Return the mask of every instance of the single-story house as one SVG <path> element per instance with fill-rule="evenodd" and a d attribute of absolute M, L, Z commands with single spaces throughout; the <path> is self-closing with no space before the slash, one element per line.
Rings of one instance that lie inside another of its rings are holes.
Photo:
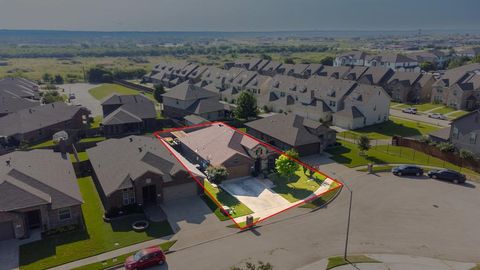
<path fill-rule="evenodd" d="M 156 113 L 155 104 L 149 99 L 143 95 L 121 95 L 113 94 L 103 100 L 102 105 L 103 114 L 102 127 L 104 134 L 109 137 L 114 136 L 130 134 L 139 134 L 148 130 L 154 130 L 156 127 Z"/>
<path fill-rule="evenodd" d="M 72 225 L 83 226 L 81 206 L 83 202 L 77 182 L 74 170 L 68 156 L 49 150 L 35 150 L 27 152 L 19 151 L 0 156 L 0 240 L 29 237 L 29 230 L 38 228 L 42 231 L 46 231 L 61 227 Z"/>
<path fill-rule="evenodd" d="M 335 143 L 336 137 L 336 132 L 320 123 L 295 114 L 286 114 L 282 113 L 271 116 L 250 122 L 245 124 L 247 127 L 247 133 L 257 138 L 281 149 L 285 151 L 293 148 L 297 150 L 300 155 L 303 156 L 321 153 L 326 147 Z"/>
<path fill-rule="evenodd" d="M 106 212 L 116 212 L 130 205 L 137 205 L 156 204 L 199 194 L 203 190 L 190 176 L 187 171 L 157 138 L 143 136 L 130 136 L 119 139 L 109 139 L 100 143 L 96 146 L 87 150 L 92 167 L 94 180 Z M 194 167 L 188 169 L 200 179 L 204 179 L 204 175 Z"/>

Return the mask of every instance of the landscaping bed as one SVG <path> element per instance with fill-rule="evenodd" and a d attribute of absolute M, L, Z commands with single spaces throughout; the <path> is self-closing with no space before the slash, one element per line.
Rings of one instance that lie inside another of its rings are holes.
<path fill-rule="evenodd" d="M 84 201 L 82 208 L 86 229 L 78 231 L 60 234 L 20 246 L 20 269 L 44 269 L 49 268 L 109 251 L 142 242 L 172 234 L 173 232 L 168 222 L 152 223 L 144 232 L 136 232 L 132 230 L 131 225 L 133 222 L 145 217 L 142 215 L 134 215 L 108 223 L 104 222 L 102 217 L 104 210 L 94 184 L 90 176 L 78 180 L 79 187 Z"/>

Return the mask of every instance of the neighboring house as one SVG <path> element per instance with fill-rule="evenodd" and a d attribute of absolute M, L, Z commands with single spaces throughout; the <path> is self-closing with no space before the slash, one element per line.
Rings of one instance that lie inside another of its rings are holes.
<path fill-rule="evenodd" d="M 162 95 L 163 99 L 163 114 L 168 117 L 180 119 L 188 115 L 193 114 L 200 116 L 210 121 L 222 119 L 225 117 L 225 106 L 219 102 L 218 94 L 207 90 L 202 87 L 185 82 L 168 91 L 168 92 Z"/>
<path fill-rule="evenodd" d="M 353 52 L 342 53 L 344 54 L 337 55 L 334 61 L 334 65 L 335 67 L 342 66 L 365 66 L 365 60 L 367 56 L 368 55 L 364 52 L 358 51 L 351 51 Z"/>
<path fill-rule="evenodd" d="M 274 61 L 269 61 L 268 64 L 267 64 L 260 69 L 258 70 L 259 74 L 269 76 L 273 76 L 279 73 L 282 65 L 282 63 Z"/>
<path fill-rule="evenodd" d="M 158 84 L 170 88 L 189 80 L 198 81 L 201 75 L 206 71 L 206 67 L 202 67 L 195 63 L 191 63 L 183 61 L 180 61 L 171 63 L 167 62 L 163 62 L 156 65 L 150 74 L 144 79 L 154 84 Z"/>
<path fill-rule="evenodd" d="M 119 139 L 109 139 L 100 143 L 96 146 L 87 150 L 93 171 L 93 178 L 106 212 L 114 214 L 122 209 L 131 205 L 137 205 L 144 206 L 150 204 L 156 204 L 196 195 L 202 191 L 199 185 L 190 176 L 184 167 L 157 138 L 142 136 L 130 136 Z M 195 168 L 191 166 L 190 171 L 201 179 L 205 176 Z"/>
<path fill-rule="evenodd" d="M 365 60 L 365 66 L 374 67 L 379 67 L 390 68 L 394 70 L 402 71 L 421 72 L 418 60 L 414 59 L 402 54 L 394 53 L 383 53 L 381 54 L 367 56 Z"/>
<path fill-rule="evenodd" d="M 466 57 L 473 58 L 480 54 L 480 47 L 476 47 L 472 48 L 461 50 L 456 53 L 457 56 L 462 57 Z"/>
<path fill-rule="evenodd" d="M 385 89 L 390 95 L 394 101 L 399 102 L 408 103 L 412 103 L 429 102 L 431 98 L 432 86 L 435 82 L 435 78 L 431 75 L 418 73 L 413 72 L 397 71 L 388 81 L 385 85 Z"/>
<path fill-rule="evenodd" d="M 329 78 L 341 79 L 348 75 L 348 74 L 351 69 L 349 66 L 336 66 L 338 67 L 330 66 L 324 66 L 322 70 L 321 71 L 320 70 L 318 75 L 321 76 Z"/>
<path fill-rule="evenodd" d="M 0 94 L 5 93 L 9 94 L 16 97 L 23 98 L 33 99 L 38 100 L 40 99 L 39 88 L 38 84 L 26 79 L 22 78 L 6 78 L 0 80 Z"/>
<path fill-rule="evenodd" d="M 369 67 L 357 80 L 357 82 L 364 84 L 374 85 L 378 85 L 380 86 L 385 85 L 390 78 L 395 72 L 394 70 L 390 68 L 378 67 Z"/>
<path fill-rule="evenodd" d="M 432 103 L 440 103 L 458 110 L 474 110 L 480 107 L 480 64 L 476 63 L 455 68 L 446 71 L 438 81 L 434 83 L 431 98 Z"/>
<path fill-rule="evenodd" d="M 407 55 L 409 58 L 416 59 L 419 64 L 423 63 L 424 62 L 429 62 L 433 64 L 439 69 L 443 69 L 446 65 L 447 57 L 445 53 L 441 51 L 437 50 L 431 50 L 429 51 L 422 51 L 414 52 L 410 53 Z"/>
<path fill-rule="evenodd" d="M 22 98 L 11 94 L 7 92 L 2 92 L 0 89 L 0 117 L 25 109 L 37 106 L 41 105 L 40 104 L 40 103 L 41 102 L 30 99 Z"/>
<path fill-rule="evenodd" d="M 101 103 L 103 112 L 102 129 L 105 135 L 109 137 L 130 134 L 139 134 L 149 130 L 154 130 L 156 127 L 156 112 L 155 105 L 153 102 L 143 95 L 120 95 L 114 94 L 102 100 L 104 101 Z"/>
<path fill-rule="evenodd" d="M 33 107 L 15 112 L 0 118 L 0 136 L 5 138 L 12 143 L 17 144 L 24 142 L 28 143 L 37 142 L 42 140 L 51 139 L 56 132 L 64 130 L 68 132 L 71 131 L 77 131 L 84 128 L 87 124 L 90 111 L 84 107 L 78 106 L 72 106 L 62 102 L 56 102 L 50 104 Z"/>
<path fill-rule="evenodd" d="M 29 237 L 29 230 L 38 228 L 43 232 L 69 225 L 83 226 L 81 206 L 83 202 L 72 165 L 66 154 L 65 158 L 59 153 L 48 150 L 34 150 L 29 152 L 18 151 L 0 156 L 0 240 Z"/>
<path fill-rule="evenodd" d="M 450 141 L 458 150 L 463 149 L 470 151 L 476 154 L 476 155 L 480 155 L 480 111 L 477 110 L 453 120 L 451 124 L 450 137 Z"/>
<path fill-rule="evenodd" d="M 264 146 L 260 142 L 230 128 L 220 123 L 216 123 L 209 126 L 190 130 L 186 130 L 176 134 L 181 146 L 182 153 L 191 163 L 199 165 L 200 169 L 205 169 L 209 166 L 224 166 L 227 170 L 229 174 L 228 179 L 248 176 L 255 172 L 257 173 L 274 168 L 275 153 Z"/>
<path fill-rule="evenodd" d="M 281 113 L 244 124 L 247 126 L 247 132 L 253 136 L 285 151 L 293 148 L 297 150 L 300 156 L 311 155 L 321 153 L 326 147 L 335 143 L 336 137 L 336 131 L 324 126 L 319 122 L 310 120 L 295 114 L 287 114 Z"/>
<path fill-rule="evenodd" d="M 198 125 L 199 124 L 206 123 L 210 122 L 210 121 L 204 118 L 194 114 L 190 115 L 188 115 L 184 117 L 184 121 L 186 126 Z"/>

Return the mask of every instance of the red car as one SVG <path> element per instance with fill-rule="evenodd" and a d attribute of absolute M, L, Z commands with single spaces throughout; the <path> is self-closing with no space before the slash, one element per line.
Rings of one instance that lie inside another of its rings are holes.
<path fill-rule="evenodd" d="M 137 269 L 141 269 L 149 267 L 154 265 L 161 264 L 165 263 L 166 259 L 164 254 L 160 248 L 156 247 L 151 247 L 139 251 L 133 255 L 128 257 L 125 262 L 124 267 L 128 270 Z"/>

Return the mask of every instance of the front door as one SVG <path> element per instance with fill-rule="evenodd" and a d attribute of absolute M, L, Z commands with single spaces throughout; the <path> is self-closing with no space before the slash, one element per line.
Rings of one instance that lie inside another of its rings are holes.
<path fill-rule="evenodd" d="M 255 165 L 254 165 L 255 167 L 254 168 L 256 173 L 260 173 L 262 168 L 261 167 L 261 159 L 259 158 L 258 157 L 255 161 Z"/>
<path fill-rule="evenodd" d="M 37 228 L 41 226 L 41 217 L 40 210 L 34 210 L 25 213 L 27 226 L 30 229 Z"/>
<path fill-rule="evenodd" d="M 156 186 L 154 185 L 147 185 L 149 186 L 144 186 L 142 190 L 143 196 L 143 202 L 144 204 L 149 203 L 155 203 L 156 201 L 157 196 L 156 193 Z"/>

